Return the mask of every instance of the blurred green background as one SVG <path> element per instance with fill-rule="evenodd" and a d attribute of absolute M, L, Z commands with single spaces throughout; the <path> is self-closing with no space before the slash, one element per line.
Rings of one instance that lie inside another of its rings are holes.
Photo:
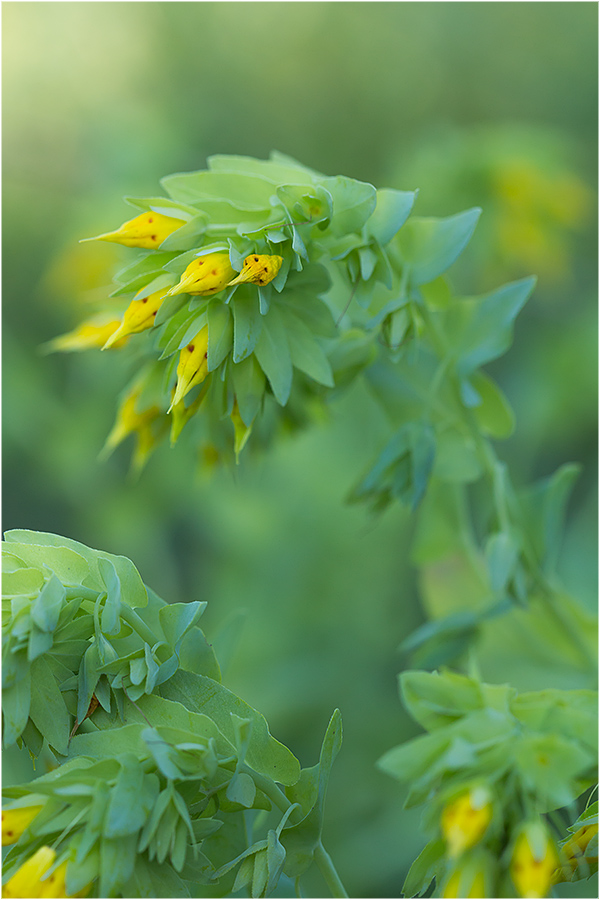
<path fill-rule="evenodd" d="M 591 606 L 596 585 L 596 217 L 597 5 L 591 3 L 3 3 L 4 245 L 4 526 L 54 531 L 133 559 L 147 582 L 168 600 L 207 599 L 204 629 L 230 660 L 225 683 L 266 714 L 275 735 L 291 747 L 305 766 L 316 762 L 324 729 L 334 706 L 342 711 L 346 737 L 331 780 L 324 838 L 352 897 L 397 897 L 408 866 L 424 842 L 418 830 L 419 812 L 402 810 L 403 789 L 374 768 L 381 753 L 417 731 L 397 702 L 398 645 L 424 618 L 408 550 L 412 525 L 397 507 L 378 520 L 343 502 L 348 490 L 389 437 L 385 418 L 359 384 L 332 406 L 330 420 L 281 443 L 259 462 L 198 478 L 194 450 L 181 441 L 175 451 L 161 446 L 137 483 L 127 478 L 129 445 L 101 465 L 96 458 L 114 418 L 115 399 L 129 372 L 117 355 L 42 356 L 38 345 L 80 322 L 93 300 L 107 294 L 113 271 L 128 257 L 126 248 L 78 243 L 78 238 L 111 229 L 132 215 L 121 196 L 159 194 L 158 179 L 166 173 L 202 168 L 213 152 L 266 156 L 274 147 L 327 174 L 344 174 L 383 186 L 420 190 L 417 213 L 446 215 L 476 204 L 485 209 L 476 236 L 450 274 L 459 289 L 477 294 L 534 271 L 539 287 L 518 321 L 514 348 L 491 368 L 517 409 L 518 433 L 500 448 L 520 484 L 549 473 L 567 459 L 585 464 L 570 509 L 562 572 L 572 592 Z M 548 671 L 520 666 L 518 687 L 541 686 L 553 678 Z M 19 765 L 8 759 L 4 777 L 19 777 Z"/>

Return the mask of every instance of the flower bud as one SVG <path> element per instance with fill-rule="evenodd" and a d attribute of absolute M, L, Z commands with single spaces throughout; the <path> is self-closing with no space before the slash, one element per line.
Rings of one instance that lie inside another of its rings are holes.
<path fill-rule="evenodd" d="M 132 433 L 140 433 L 161 413 L 158 405 L 140 411 L 136 410 L 141 393 L 141 389 L 138 385 L 132 389 L 122 402 L 118 410 L 114 426 L 108 436 L 100 456 L 105 458 L 124 440 Z"/>
<path fill-rule="evenodd" d="M 177 371 L 177 382 L 171 405 L 168 411 L 169 413 L 195 385 L 200 384 L 206 377 L 208 373 L 208 327 L 204 326 L 186 347 L 181 350 Z"/>
<path fill-rule="evenodd" d="M 23 806 L 10 808 L 2 811 L 2 845 L 12 844 L 19 840 L 23 833 L 43 807 L 40 805 L 35 806 Z"/>
<path fill-rule="evenodd" d="M 172 233 L 186 223 L 182 220 L 152 211 L 148 211 L 126 222 L 116 231 L 102 234 L 91 238 L 83 239 L 84 241 L 99 240 L 121 244 L 125 246 L 147 249 L 156 249 Z"/>
<path fill-rule="evenodd" d="M 456 857 L 468 848 L 476 844 L 483 836 L 488 827 L 492 817 L 492 808 L 490 791 L 483 785 L 472 787 L 448 803 L 442 811 L 440 823 L 442 833 L 447 842 L 449 856 Z"/>
<path fill-rule="evenodd" d="M 224 252 L 218 252 L 205 255 L 194 260 L 189 264 L 183 273 L 179 283 L 169 290 L 166 296 L 171 296 L 183 293 L 204 296 L 209 296 L 217 293 L 226 287 L 235 271 L 231 266 L 229 254 Z"/>
<path fill-rule="evenodd" d="M 471 857 L 463 857 L 459 863 L 453 868 L 443 885 L 441 896 L 445 898 L 482 898 L 494 896 L 493 885 L 493 863 L 487 854 L 478 854 Z"/>
<path fill-rule="evenodd" d="M 1 895 L 5 898 L 33 898 L 42 896 L 41 892 L 45 885 L 41 880 L 44 874 L 50 869 L 56 858 L 56 852 L 48 846 L 42 846 L 36 853 L 23 863 L 3 886 Z"/>
<path fill-rule="evenodd" d="M 102 348 L 105 351 L 130 334 L 139 333 L 152 327 L 158 311 L 165 297 L 165 290 L 152 293 L 145 297 L 133 300 L 125 311 L 123 319 L 118 328 L 111 334 Z"/>
<path fill-rule="evenodd" d="M 231 286 L 243 283 L 251 283 L 261 285 L 265 285 L 274 279 L 280 270 L 283 260 L 282 256 L 272 255 L 259 255 L 253 254 L 246 257 L 244 261 L 241 273 L 233 280 L 229 282 L 228 286 Z"/>
<path fill-rule="evenodd" d="M 526 824 L 516 839 L 513 849 L 510 866 L 510 874 L 515 886 L 521 897 L 534 898 L 547 897 L 558 862 L 558 856 L 553 842 L 546 828 L 540 820 Z"/>
<path fill-rule="evenodd" d="M 55 338 L 43 345 L 44 352 L 67 352 L 83 350 L 99 347 L 105 348 L 109 340 L 111 346 L 123 346 L 127 340 L 123 336 L 114 342 L 112 338 L 121 324 L 117 318 L 106 322 L 100 322 L 93 320 L 84 322 L 72 331 Z"/>
<path fill-rule="evenodd" d="M 580 877 L 587 877 L 598 869 L 598 854 L 597 847 L 598 823 L 591 823 L 584 826 L 574 833 L 562 846 L 562 853 L 566 863 L 561 869 L 557 869 L 553 876 L 553 883 L 569 880 L 576 870 L 580 869 Z M 590 845 L 594 840 L 595 850 Z M 590 847 L 590 853 L 586 852 Z"/>

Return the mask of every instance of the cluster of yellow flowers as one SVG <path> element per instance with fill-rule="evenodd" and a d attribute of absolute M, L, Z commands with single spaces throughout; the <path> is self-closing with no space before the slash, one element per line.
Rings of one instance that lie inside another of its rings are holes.
<path fill-rule="evenodd" d="M 488 852 L 480 848 L 474 852 L 470 852 L 485 836 L 494 816 L 493 796 L 485 785 L 475 785 L 457 796 L 444 806 L 440 819 L 440 829 L 446 844 L 446 851 L 451 867 L 442 888 L 442 896 L 446 898 L 477 898 L 494 896 L 492 880 L 494 875 L 494 861 Z M 569 879 L 580 864 L 584 853 L 590 842 L 598 833 L 598 824 L 590 824 L 578 830 L 562 847 L 562 867 L 555 842 L 541 819 L 524 822 L 513 841 L 510 856 L 509 873 L 519 897 L 540 898 L 548 896 L 552 884 Z M 587 859 L 588 867 L 597 860 Z"/>
<path fill-rule="evenodd" d="M 89 890 L 89 886 L 74 894 L 67 894 L 66 883 L 68 860 L 64 859 L 57 864 L 57 852 L 52 848 L 44 844 L 16 870 L 2 887 L 2 898 L 54 898 L 85 897 Z M 8 808 L 2 812 L 2 846 L 16 843 L 44 807 L 37 805 Z"/>

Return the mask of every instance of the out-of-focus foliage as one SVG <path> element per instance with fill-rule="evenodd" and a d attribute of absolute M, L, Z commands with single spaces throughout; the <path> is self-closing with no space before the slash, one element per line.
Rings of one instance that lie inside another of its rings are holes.
<path fill-rule="evenodd" d="M 376 758 L 417 730 L 399 708 L 395 690 L 398 644 L 423 621 L 414 573 L 402 551 L 409 532 L 406 513 L 393 505 L 374 527 L 359 506 L 343 507 L 348 486 L 389 441 L 389 424 L 358 385 L 338 400 L 329 417 L 249 467 L 242 462 L 234 478 L 218 470 L 201 482 L 191 476 L 196 456 L 184 447 L 158 449 L 139 484 L 126 481 L 130 447 L 123 447 L 106 464 L 94 463 L 113 420 L 113 401 L 129 374 L 117 357 L 109 367 L 99 354 L 38 358 L 35 348 L 73 326 L 109 293 L 116 248 L 76 241 L 122 219 L 121 194 L 147 195 L 165 171 L 200 169 L 214 152 L 266 157 L 273 146 L 313 167 L 408 191 L 420 187 L 415 214 L 448 215 L 476 204 L 485 210 L 457 282 L 475 295 L 535 271 L 527 262 L 505 261 L 499 280 L 470 266 L 497 258 L 497 249 L 482 237 L 495 202 L 483 185 L 474 191 L 458 176 L 439 181 L 451 145 L 478 145 L 482 129 L 512 134 L 520 152 L 524 125 L 530 133 L 525 156 L 535 166 L 549 155 L 548 132 L 564 147 L 559 170 L 594 194 L 596 169 L 596 7 L 592 4 L 210 4 L 23 4 L 4 5 L 4 406 L 5 524 L 62 532 L 135 559 L 148 582 L 169 598 L 211 600 L 205 618 L 223 662 L 229 652 L 228 684 L 266 714 L 276 733 L 308 764 L 318 751 L 315 720 L 324 728 L 331 707 L 341 706 L 346 739 L 330 789 L 327 843 L 353 895 L 396 897 L 412 860 L 424 844 L 415 810 L 402 810 L 403 792 L 373 767 Z M 521 314 L 512 351 L 488 369 L 515 407 L 519 428 L 504 446 L 518 485 L 548 475 L 567 459 L 584 462 L 569 511 L 560 569 L 571 592 L 592 603 L 595 590 L 596 337 L 594 216 L 582 209 L 582 227 L 558 229 L 568 281 L 556 284 L 540 269 L 538 289 Z M 488 624 L 485 681 L 510 681 L 522 691 L 583 683 L 577 668 L 556 670 L 556 657 L 534 639 L 528 611 L 517 610 Z M 474 588 L 461 561 L 449 558 L 419 575 L 430 612 L 468 611 Z M 32 774 L 8 752 L 3 777 L 25 780 Z M 129 251 L 116 249 L 123 267 Z"/>

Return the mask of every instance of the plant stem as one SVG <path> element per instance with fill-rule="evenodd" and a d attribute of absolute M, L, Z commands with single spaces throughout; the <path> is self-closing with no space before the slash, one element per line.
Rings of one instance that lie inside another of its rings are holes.
<path fill-rule="evenodd" d="M 347 898 L 348 895 L 339 877 L 332 860 L 320 841 L 314 851 L 314 858 L 325 881 L 326 882 L 333 897 L 338 898 Z"/>

